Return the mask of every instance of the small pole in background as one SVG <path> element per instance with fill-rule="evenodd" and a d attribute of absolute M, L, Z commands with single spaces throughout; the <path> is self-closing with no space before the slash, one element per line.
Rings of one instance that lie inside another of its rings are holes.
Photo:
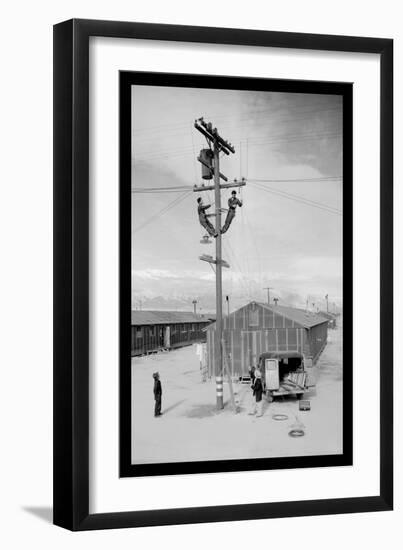
<path fill-rule="evenodd" d="M 265 287 L 264 290 L 267 290 L 267 302 L 270 306 L 270 290 L 274 288 L 272 287 Z"/>

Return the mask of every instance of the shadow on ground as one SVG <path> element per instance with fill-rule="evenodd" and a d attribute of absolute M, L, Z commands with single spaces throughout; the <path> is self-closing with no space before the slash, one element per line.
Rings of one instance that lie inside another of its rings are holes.
<path fill-rule="evenodd" d="M 28 506 L 27 506 L 22 507 L 22 509 L 26 512 L 31 514 L 44 521 L 48 523 L 52 523 L 53 521 L 53 508 L 51 507 Z"/>
<path fill-rule="evenodd" d="M 186 400 L 181 400 L 173 404 L 168 407 L 163 409 L 164 414 L 166 414 L 171 411 L 173 410 L 184 402 Z"/>
<path fill-rule="evenodd" d="M 217 411 L 214 405 L 210 404 L 201 404 L 194 406 L 183 415 L 189 418 L 202 418 L 213 417 L 217 415 Z"/>
<path fill-rule="evenodd" d="M 189 410 L 184 413 L 184 416 L 188 418 L 203 418 L 214 417 L 221 414 L 225 413 L 229 411 L 233 412 L 231 405 L 228 401 L 224 401 L 224 408 L 221 410 L 217 410 L 216 405 L 211 403 L 207 404 L 201 404 L 195 405 Z"/>

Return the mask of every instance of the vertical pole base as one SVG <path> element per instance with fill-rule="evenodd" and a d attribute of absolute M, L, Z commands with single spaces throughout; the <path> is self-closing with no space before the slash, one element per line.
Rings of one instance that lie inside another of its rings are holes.
<path fill-rule="evenodd" d="M 217 410 L 221 410 L 224 408 L 223 393 L 223 379 L 220 375 L 220 377 L 216 377 L 216 406 Z"/>

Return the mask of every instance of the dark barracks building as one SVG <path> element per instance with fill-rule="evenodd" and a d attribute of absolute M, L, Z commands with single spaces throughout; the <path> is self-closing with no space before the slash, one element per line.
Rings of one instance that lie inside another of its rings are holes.
<path fill-rule="evenodd" d="M 146 311 L 134 310 L 131 314 L 131 355 L 134 356 L 158 351 L 164 349 L 171 349 L 192 344 L 196 342 L 206 342 L 206 334 L 202 329 L 207 327 L 211 322 L 215 320 L 215 316 L 196 314 L 189 312 L 163 311 Z"/>
<path fill-rule="evenodd" d="M 296 308 L 272 305 L 255 302 L 250 303 L 226 316 L 223 320 L 223 335 L 225 343 L 226 352 L 230 359 L 231 376 L 242 376 L 247 375 L 250 366 L 256 366 L 261 353 L 268 351 L 296 351 L 301 353 L 315 364 L 327 343 L 328 320 L 320 315 Z M 207 335 L 207 356 L 209 376 L 214 376 L 214 356 L 215 322 L 206 329 Z"/>

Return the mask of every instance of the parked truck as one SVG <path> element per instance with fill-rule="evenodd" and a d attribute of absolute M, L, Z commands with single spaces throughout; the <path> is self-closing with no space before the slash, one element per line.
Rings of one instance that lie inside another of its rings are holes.
<path fill-rule="evenodd" d="M 261 354 L 259 358 L 258 367 L 262 375 L 263 386 L 268 401 L 271 402 L 277 397 L 288 395 L 295 395 L 297 399 L 301 399 L 306 391 L 310 388 L 315 386 L 316 382 L 312 360 L 303 356 L 301 353 L 289 351 L 280 352 L 266 352 Z"/>

